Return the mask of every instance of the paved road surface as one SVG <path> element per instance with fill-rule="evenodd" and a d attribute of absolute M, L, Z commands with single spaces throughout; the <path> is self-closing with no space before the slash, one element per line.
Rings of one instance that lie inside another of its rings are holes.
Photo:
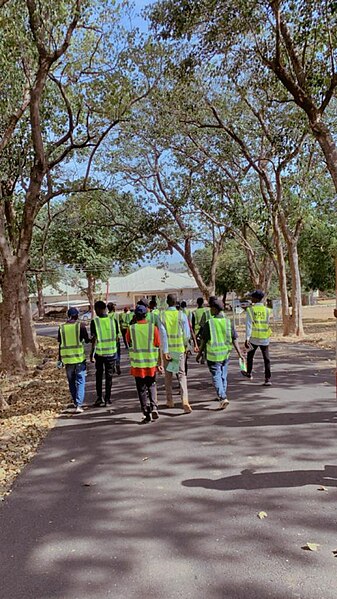
<path fill-rule="evenodd" d="M 57 426 L 48 436 L 36 457 L 19 478 L 12 493 L 0 507 L 1 553 L 0 565 L 1 599 L 292 599 L 337 599 L 337 560 L 331 552 L 337 549 L 336 521 L 337 477 L 335 392 L 332 364 L 323 350 L 283 345 L 273 347 L 274 387 L 263 389 L 259 375 L 251 383 L 240 378 L 235 360 L 230 367 L 230 407 L 224 412 L 214 411 L 215 405 L 206 367 L 192 366 L 189 383 L 193 414 L 183 416 L 180 409 L 161 409 L 159 421 L 141 427 L 133 380 L 125 373 L 114 381 L 114 411 L 88 409 L 83 415 L 60 418 Z M 300 548 L 309 541 L 321 544 L 317 552 L 304 551 Z M 256 516 L 264 510 L 269 516 L 262 521 Z M 88 386 L 93 400 L 93 381 Z M 160 400 L 165 404 L 161 383 Z M 328 491 L 317 491 L 322 484 Z"/>

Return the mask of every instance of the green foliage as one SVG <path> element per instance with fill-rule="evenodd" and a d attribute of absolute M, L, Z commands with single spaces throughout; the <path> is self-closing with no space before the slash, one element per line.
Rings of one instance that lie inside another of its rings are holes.
<path fill-rule="evenodd" d="M 250 290 L 252 286 L 246 258 L 245 254 L 239 244 L 233 240 L 226 242 L 224 249 L 220 257 L 217 269 L 216 278 L 216 293 L 220 296 L 228 292 L 233 291 L 239 296 Z M 201 271 L 204 278 L 208 284 L 210 278 L 211 258 L 212 249 L 209 245 L 204 248 L 196 251 L 194 255 L 196 263 Z"/>

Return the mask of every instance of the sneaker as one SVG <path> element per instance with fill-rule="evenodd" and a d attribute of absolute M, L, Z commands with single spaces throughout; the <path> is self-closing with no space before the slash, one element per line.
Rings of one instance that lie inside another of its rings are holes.
<path fill-rule="evenodd" d="M 113 404 L 112 403 L 111 399 L 107 399 L 109 400 L 105 400 L 104 404 L 105 406 L 109 405 Z"/>
<path fill-rule="evenodd" d="M 103 401 L 101 399 L 97 399 L 92 406 L 93 407 L 100 407 L 104 405 Z"/>
<path fill-rule="evenodd" d="M 152 414 L 152 419 L 155 420 L 157 420 L 159 417 L 158 411 L 157 410 L 153 410 L 151 416 Z"/>
<path fill-rule="evenodd" d="M 144 417 L 139 424 L 146 424 L 151 422 L 151 416 L 147 415 L 149 416 L 144 416 Z"/>
<path fill-rule="evenodd" d="M 243 376 L 249 379 L 249 380 L 253 380 L 253 378 L 252 374 L 246 373 L 248 372 L 241 371 L 242 376 Z"/>
<path fill-rule="evenodd" d="M 185 404 L 183 407 L 184 413 L 191 413 L 192 411 L 192 409 L 190 405 L 189 404 Z"/>
<path fill-rule="evenodd" d="M 122 375 L 121 374 L 121 369 L 119 364 L 116 364 L 116 371 L 118 376 Z"/>
<path fill-rule="evenodd" d="M 75 413 L 78 414 L 83 413 L 84 411 L 84 410 L 81 406 L 77 406 L 75 410 Z"/>
<path fill-rule="evenodd" d="M 271 379 L 266 379 L 264 383 L 263 382 L 263 386 L 272 386 L 272 384 L 270 380 Z"/>
<path fill-rule="evenodd" d="M 68 404 L 67 405 L 65 408 L 67 410 L 75 409 L 76 408 L 76 404 L 73 402 Z"/>
<path fill-rule="evenodd" d="M 226 398 L 221 400 L 220 400 L 219 404 L 219 408 L 217 409 L 222 410 L 226 409 L 229 404 L 229 400 Z"/>

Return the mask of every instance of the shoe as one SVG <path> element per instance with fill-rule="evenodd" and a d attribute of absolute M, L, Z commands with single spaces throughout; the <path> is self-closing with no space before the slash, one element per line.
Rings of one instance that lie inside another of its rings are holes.
<path fill-rule="evenodd" d="M 188 404 L 187 404 L 183 405 L 184 414 L 185 413 L 191 413 L 192 411 L 192 409 L 190 405 Z"/>
<path fill-rule="evenodd" d="M 111 399 L 107 400 L 105 400 L 104 404 L 105 408 L 107 405 L 111 405 L 112 403 Z"/>
<path fill-rule="evenodd" d="M 153 410 L 151 416 L 152 416 L 152 420 L 157 420 L 159 417 L 158 411 L 157 410 Z"/>
<path fill-rule="evenodd" d="M 263 386 L 272 386 L 272 384 L 270 380 L 271 379 L 266 379 L 264 383 L 263 382 Z"/>
<path fill-rule="evenodd" d="M 74 409 L 76 408 L 76 404 L 73 402 L 68 404 L 67 405 L 65 408 L 67 410 Z"/>
<path fill-rule="evenodd" d="M 168 408 L 174 408 L 175 406 L 174 402 L 172 400 L 171 402 L 168 402 L 164 405 Z"/>
<path fill-rule="evenodd" d="M 100 407 L 104 405 L 103 401 L 99 399 L 97 399 L 92 406 L 93 407 Z"/>
<path fill-rule="evenodd" d="M 221 400 L 220 400 L 219 404 L 219 408 L 217 409 L 222 410 L 226 409 L 229 404 L 229 400 L 226 398 Z"/>
<path fill-rule="evenodd" d="M 84 411 L 84 410 L 81 406 L 77 406 L 75 410 L 75 413 L 78 414 L 83 413 Z"/>
<path fill-rule="evenodd" d="M 253 376 L 252 375 L 247 373 L 248 372 L 241 371 L 242 376 L 243 376 L 249 379 L 249 380 L 253 380 Z"/>
<path fill-rule="evenodd" d="M 145 416 L 141 421 L 139 424 L 146 424 L 151 422 L 151 416 Z"/>
<path fill-rule="evenodd" d="M 121 374 L 121 369 L 119 364 L 116 364 L 116 371 L 118 376 L 122 375 Z"/>

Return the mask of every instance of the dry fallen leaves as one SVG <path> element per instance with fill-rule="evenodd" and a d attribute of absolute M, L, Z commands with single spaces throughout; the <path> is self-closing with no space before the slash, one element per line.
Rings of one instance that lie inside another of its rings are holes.
<path fill-rule="evenodd" d="M 39 339 L 40 347 L 39 361 L 45 359 L 44 367 L 36 375 L 35 364 L 30 365 L 26 376 L 9 376 L 5 375 L 1 377 L 1 391 L 5 399 L 12 398 L 7 409 L 0 414 L 1 435 L 0 440 L 0 498 L 8 494 L 11 486 L 22 469 L 33 457 L 40 443 L 54 423 L 56 417 L 70 398 L 64 373 L 55 368 L 55 364 L 57 356 L 57 341 L 49 338 Z M 31 385 L 33 376 L 35 385 Z"/>
<path fill-rule="evenodd" d="M 143 461 L 147 461 L 149 458 L 150 457 L 145 457 L 141 460 Z"/>
<path fill-rule="evenodd" d="M 267 517 L 268 516 L 266 512 L 264 511 L 260 511 L 258 514 L 258 518 L 262 520 L 263 519 Z"/>

